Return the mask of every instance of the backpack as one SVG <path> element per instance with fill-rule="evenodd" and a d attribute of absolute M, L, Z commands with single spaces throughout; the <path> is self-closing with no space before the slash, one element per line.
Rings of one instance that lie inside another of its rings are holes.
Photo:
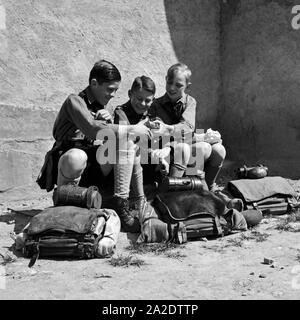
<path fill-rule="evenodd" d="M 176 225 L 175 231 L 177 232 L 177 236 L 172 238 L 178 239 L 184 242 L 193 240 L 197 240 L 203 237 L 215 237 L 222 236 L 230 232 L 228 223 L 225 218 L 226 208 L 222 200 L 217 197 L 212 193 L 208 191 L 200 191 L 186 191 L 163 193 L 157 195 L 153 201 L 153 205 L 160 219 L 168 225 Z"/>
<path fill-rule="evenodd" d="M 294 190 L 287 180 L 279 176 L 274 177 L 266 177 L 259 179 L 243 179 L 230 181 L 228 184 L 228 190 L 233 196 L 243 200 L 245 210 L 249 210 L 253 209 L 260 210 L 264 214 L 269 214 L 278 215 L 287 213 L 292 211 L 293 208 L 296 203 L 296 194 Z"/>
<path fill-rule="evenodd" d="M 113 210 L 103 209 L 90 209 L 71 206 L 58 206 L 47 208 L 32 218 L 29 225 L 24 231 L 26 238 L 23 250 L 24 256 L 32 259 L 30 260 L 29 267 L 33 266 L 36 261 L 39 257 L 75 257 L 81 259 L 88 259 L 96 257 L 96 252 L 99 241 L 103 238 L 106 227 L 106 223 L 110 217 Z M 118 222 L 114 228 L 117 235 L 120 230 L 120 223 L 118 219 Z M 110 233 L 113 233 L 110 226 Z"/>

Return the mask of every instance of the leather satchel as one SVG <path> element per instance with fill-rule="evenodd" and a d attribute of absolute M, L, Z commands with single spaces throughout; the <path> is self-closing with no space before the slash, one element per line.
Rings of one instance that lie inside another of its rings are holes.
<path fill-rule="evenodd" d="M 211 236 L 215 237 L 222 236 L 230 232 L 227 221 L 224 216 L 226 211 L 224 203 L 212 193 L 208 191 L 196 192 L 198 191 L 183 191 L 179 192 L 162 193 L 156 196 L 153 201 L 153 205 L 160 219 L 169 225 L 178 225 L 177 230 L 179 230 L 183 241 L 197 240 L 203 237 L 207 237 Z"/>
<path fill-rule="evenodd" d="M 263 215 L 269 214 L 278 215 L 291 212 L 297 203 L 296 198 L 297 194 L 287 180 L 279 176 L 274 177 L 266 177 L 254 180 L 252 179 L 243 179 L 230 181 L 228 184 L 228 189 L 232 196 L 243 200 L 245 210 L 257 209 L 261 211 Z"/>
<path fill-rule="evenodd" d="M 26 238 L 23 250 L 24 255 L 30 259 L 29 267 L 33 266 L 36 260 L 40 257 L 70 257 L 82 259 L 94 258 L 98 256 L 97 252 L 100 241 L 106 236 L 113 238 L 117 236 L 120 230 L 120 224 L 118 216 L 116 221 L 112 219 L 113 224 L 107 232 L 106 231 L 109 221 L 112 216 L 112 210 L 106 209 L 93 209 L 81 208 L 73 206 L 59 206 L 45 209 L 31 219 L 30 224 L 25 228 Z"/>

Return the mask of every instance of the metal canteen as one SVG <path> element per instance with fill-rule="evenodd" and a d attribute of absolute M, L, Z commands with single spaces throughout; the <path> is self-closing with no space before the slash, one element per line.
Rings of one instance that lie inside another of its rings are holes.
<path fill-rule="evenodd" d="M 239 178 L 258 179 L 266 177 L 268 174 L 268 169 L 267 167 L 262 165 L 258 165 L 254 167 L 247 167 L 245 164 L 243 167 L 238 169 L 238 176 Z"/>
<path fill-rule="evenodd" d="M 173 177 L 165 176 L 162 180 L 158 185 L 158 188 L 159 192 L 181 191 L 188 190 L 205 190 L 206 188 L 206 183 L 204 177 L 204 173 L 201 177 L 200 175 L 181 177 Z"/>
<path fill-rule="evenodd" d="M 102 197 L 97 187 L 96 186 L 92 186 L 88 188 L 81 187 L 69 184 L 71 185 L 64 185 L 56 188 L 53 193 L 53 200 L 54 206 L 71 205 L 90 209 L 91 208 L 101 209 L 102 200 Z"/>

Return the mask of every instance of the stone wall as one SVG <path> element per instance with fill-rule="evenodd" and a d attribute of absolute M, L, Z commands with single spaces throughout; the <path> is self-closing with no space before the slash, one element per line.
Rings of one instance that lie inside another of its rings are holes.
<path fill-rule="evenodd" d="M 294 30 L 291 25 L 292 16 L 291 9 L 298 2 L 293 0 L 191 0 L 187 1 L 167 0 L 140 1 L 136 0 L 75 1 L 71 0 L 26 0 L 20 1 L 0 0 L 0 192 L 16 187 L 33 185 L 43 161 L 45 153 L 52 145 L 52 127 L 57 111 L 68 94 L 78 92 L 87 85 L 88 74 L 95 60 L 104 58 L 116 64 L 121 72 L 123 81 L 116 96 L 108 107 L 112 109 L 127 100 L 127 92 L 135 76 L 144 74 L 153 78 L 157 85 L 157 97 L 164 93 L 164 79 L 168 66 L 180 60 L 190 66 L 193 72 L 192 84 L 190 92 L 198 101 L 197 127 L 206 129 L 210 127 L 221 131 L 228 153 L 228 159 L 248 164 L 263 163 L 269 166 L 272 173 L 299 179 L 298 159 L 300 151 L 299 107 L 300 61 L 300 30 Z"/>
<path fill-rule="evenodd" d="M 157 85 L 157 96 L 164 93 L 164 80 L 167 68 L 172 64 L 180 60 L 190 65 L 194 73 L 194 78 L 191 93 L 199 102 L 200 106 L 197 118 L 198 126 L 215 126 L 219 99 L 219 13 L 218 1 L 201 1 L 193 0 L 185 1 L 155 0 L 151 1 L 127 0 L 76 1 L 70 0 L 24 0 L 20 1 L 0 0 L 0 106 L 1 110 L 0 141 L 0 192 L 18 186 L 33 185 L 42 163 L 46 151 L 53 143 L 51 130 L 57 111 L 68 94 L 79 91 L 87 85 L 89 71 L 96 60 L 102 58 L 112 61 L 120 70 L 123 78 L 120 89 L 109 108 L 126 101 L 128 89 L 136 76 L 144 74 L 153 78 Z"/>
<path fill-rule="evenodd" d="M 291 9 L 298 1 L 279 0 L 275 1 L 267 0 L 244 0 L 238 1 L 229 0 L 221 2 L 221 26 L 222 95 L 218 119 L 228 151 L 228 158 L 235 160 L 240 160 L 249 164 L 263 163 L 269 166 L 272 175 L 278 174 L 293 178 L 300 178 L 300 168 L 298 164 L 300 155 L 300 110 L 299 106 L 300 96 L 300 30 L 294 30 L 291 25 L 292 18 Z"/>

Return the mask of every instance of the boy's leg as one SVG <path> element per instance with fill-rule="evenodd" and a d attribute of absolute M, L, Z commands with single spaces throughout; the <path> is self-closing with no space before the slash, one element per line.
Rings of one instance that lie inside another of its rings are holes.
<path fill-rule="evenodd" d="M 114 166 L 114 195 L 118 197 L 125 198 L 129 197 L 130 190 L 130 186 L 132 175 L 135 155 L 135 151 L 133 147 L 129 142 L 128 145 L 128 149 L 123 149 L 121 145 L 118 151 L 117 149 L 117 162 Z"/>
<path fill-rule="evenodd" d="M 182 142 L 178 143 L 174 142 L 172 145 L 174 149 L 174 160 L 172 164 L 170 166 L 169 176 L 176 177 L 182 177 L 185 173 L 190 156 L 190 146 L 187 144 Z"/>
<path fill-rule="evenodd" d="M 145 200 L 144 188 L 143 183 L 143 169 L 140 162 L 140 156 L 139 151 L 138 149 L 135 155 L 133 168 L 131 182 L 131 189 L 130 196 L 133 202 L 133 208 L 137 209 L 138 210 L 142 210 L 142 207 Z"/>
<path fill-rule="evenodd" d="M 140 164 L 139 159 L 136 155 L 136 147 L 132 141 L 125 141 L 125 144 L 118 143 L 111 146 L 115 147 L 115 163 L 104 163 L 103 159 L 99 159 L 103 154 L 103 152 L 97 152 L 97 161 L 99 164 L 102 172 L 105 177 L 108 176 L 112 169 L 114 170 L 114 196 L 125 198 L 129 198 L 130 187 L 130 183 L 136 179 L 132 179 L 134 172 L 136 177 L 140 180 L 140 172 L 142 175 L 142 170 L 143 169 L 139 168 Z M 139 186 L 137 190 L 138 195 L 141 191 L 143 196 L 143 189 L 144 188 L 140 189 L 140 181 L 142 186 L 143 181 L 141 176 L 141 180 L 134 184 Z M 119 145 L 119 148 L 116 147 Z M 112 153 L 112 150 L 109 151 Z"/>
<path fill-rule="evenodd" d="M 132 175 L 134 163 L 135 153 L 135 144 L 131 141 L 127 141 L 127 144 L 124 145 L 120 144 L 117 150 L 117 162 L 114 166 L 114 200 L 113 209 L 115 209 L 120 218 L 122 227 L 125 232 L 140 232 L 140 225 L 138 219 L 134 218 L 129 209 L 129 200 L 130 186 Z"/>
<path fill-rule="evenodd" d="M 197 142 L 192 144 L 191 149 L 191 153 L 187 170 L 187 175 L 196 175 L 198 170 L 199 171 L 204 171 L 204 165 L 211 155 L 212 151 L 212 148 L 210 144 L 205 142 Z"/>
<path fill-rule="evenodd" d="M 222 167 L 224 159 L 225 159 L 226 155 L 226 151 L 223 145 L 219 143 L 215 143 L 217 144 L 212 145 L 212 150 L 211 154 L 209 158 L 205 163 L 204 169 L 205 173 L 205 178 L 208 186 L 211 191 L 213 187 L 214 187 L 216 179 Z"/>
<path fill-rule="evenodd" d="M 87 165 L 87 155 L 82 149 L 72 148 L 64 153 L 60 158 L 58 164 L 58 170 L 57 185 L 58 187 L 62 185 L 71 184 L 78 185 L 82 174 L 85 169 Z"/>

